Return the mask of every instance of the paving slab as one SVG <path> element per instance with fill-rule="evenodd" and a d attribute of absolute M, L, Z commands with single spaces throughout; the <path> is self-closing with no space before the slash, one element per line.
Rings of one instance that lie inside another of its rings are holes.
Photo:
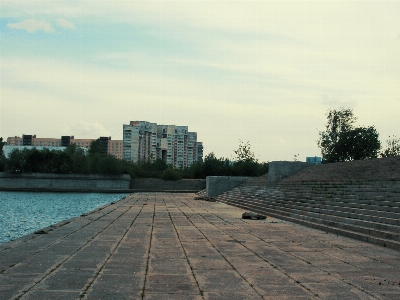
<path fill-rule="evenodd" d="M 265 220 L 250 220 L 241 218 L 243 210 L 221 203 L 194 199 L 196 195 L 188 193 L 136 193 L 113 204 L 58 224 L 45 234 L 31 234 L 14 241 L 0 245 L 0 299 L 188 299 L 219 299 L 400 299 L 400 252 L 390 249 L 320 231 L 270 217 Z"/>

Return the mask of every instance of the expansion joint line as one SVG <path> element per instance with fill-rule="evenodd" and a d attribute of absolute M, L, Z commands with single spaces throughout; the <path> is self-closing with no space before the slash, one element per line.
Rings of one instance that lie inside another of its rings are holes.
<path fill-rule="evenodd" d="M 125 213 L 127 211 L 125 211 L 117 218 L 100 231 L 83 245 L 76 250 L 73 254 L 61 262 L 51 269 L 49 273 L 44 275 L 31 286 L 27 289 L 26 289 L 19 295 L 15 297 L 16 300 L 20 299 L 20 298 L 31 290 L 52 274 L 64 263 L 68 260 L 74 255 L 87 245 L 95 238 L 101 233 L 105 230 L 118 219 L 121 215 Z M 74 231 L 69 234 L 58 240 L 56 241 L 59 241 L 86 227 L 101 218 L 102 218 L 107 215 L 119 208 L 121 206 L 119 206 L 114 209 L 99 217 L 93 220 L 84 226 Z M 44 248 L 45 249 L 52 245 L 56 243 L 56 242 L 53 243 Z M 41 252 L 39 251 L 34 254 Z M 126 209 L 129 210 L 130 208 Z"/>
<path fill-rule="evenodd" d="M 259 255 L 258 254 L 241 243 L 241 245 L 269 264 L 273 267 L 278 270 L 286 276 L 291 279 L 304 288 L 312 293 L 312 291 L 297 280 L 293 278 L 280 268 Z M 324 270 L 317 266 L 312 265 L 321 271 L 340 280 L 353 287 L 367 294 L 375 299 L 379 299 L 375 297 L 375 296 L 353 284 Z M 221 220 L 223 220 L 228 223 L 232 226 L 238 229 L 255 237 L 261 241 L 266 242 L 262 238 L 253 233 L 249 231 L 244 230 L 236 225 L 227 221 L 226 221 L 214 213 L 210 212 L 210 213 Z M 288 252 L 276 245 L 273 246 L 278 249 L 308 264 L 311 264 L 302 258 L 295 255 L 294 253 Z M 213 224 L 213 226 L 217 228 L 225 233 L 235 239 L 233 236 Z M 186 206 L 193 210 L 192 208 L 185 204 Z M 347 262 L 338 259 L 345 263 Z M 201 214 L 200 215 L 207 221 Z M 333 256 L 327 256 L 334 258 Z M 319 297 L 318 295 L 314 294 L 314 295 Z"/>
<path fill-rule="evenodd" d="M 193 269 L 192 265 L 191 265 L 187 255 L 187 253 L 183 245 L 181 240 L 177 229 L 170 213 L 170 212 L 167 207 L 164 198 L 164 205 L 165 205 L 168 212 L 169 217 L 176 233 L 180 244 L 183 250 L 185 257 L 186 260 L 191 270 L 192 275 L 196 282 L 197 288 L 198 286 L 200 296 L 204 299 L 203 292 L 200 287 L 199 283 Z"/>
<path fill-rule="evenodd" d="M 180 208 L 175 202 L 174 203 L 178 208 L 181 212 L 187 219 L 203 236 L 210 244 L 223 258 L 232 268 L 232 269 L 236 271 L 239 276 L 258 294 L 261 298 L 263 298 L 262 294 L 261 294 L 254 288 L 252 284 L 249 283 L 246 279 L 235 267 L 235 266 L 230 263 L 230 262 L 222 252 L 211 242 L 203 232 L 203 231 L 198 228 L 190 219 Z M 193 209 L 186 205 L 186 203 L 181 202 L 185 205 L 194 212 Z M 198 214 L 204 219 L 211 224 L 209 221 L 204 218 L 201 214 L 197 213 Z M 212 225 L 215 227 L 215 226 L 213 223 Z"/>
<path fill-rule="evenodd" d="M 102 265 L 98 270 L 98 271 L 91 282 L 86 286 L 84 290 L 79 297 L 83 298 L 87 293 L 87 292 L 99 276 L 101 272 L 104 268 L 106 264 L 109 260 L 111 256 L 115 253 L 115 251 L 121 243 L 131 228 L 143 209 L 143 206 L 133 219 L 129 226 L 128 227 L 125 231 L 121 238 L 112 250 L 110 254 L 108 255 L 106 259 Z M 137 201 L 135 203 L 130 206 L 129 207 L 125 212 L 118 217 L 118 219 L 124 214 L 132 208 Z M 116 218 L 113 223 L 118 220 Z"/>
<path fill-rule="evenodd" d="M 320 298 L 317 294 L 315 294 L 308 288 L 298 281 L 293 278 L 283 270 L 277 266 L 266 259 L 262 257 L 257 253 L 243 244 L 244 243 L 240 243 L 242 246 L 268 264 L 273 268 L 277 270 L 287 277 L 294 281 L 304 289 L 308 291 L 314 295 Z M 213 215 L 214 216 L 236 228 L 257 238 L 262 241 L 265 242 L 263 239 L 248 231 L 244 230 L 236 225 L 231 223 L 228 221 L 226 221 L 217 215 L 211 212 L 209 213 Z M 229 236 L 233 239 L 236 240 L 236 238 L 232 235 L 228 233 L 214 224 L 208 221 L 204 216 L 199 213 L 200 216 L 205 220 L 214 226 L 214 227 L 223 232 Z M 185 205 L 189 208 L 193 210 L 191 207 L 189 207 L 185 202 Z M 275 245 L 273 245 L 277 248 L 283 251 L 283 250 Z"/>
<path fill-rule="evenodd" d="M 154 225 L 155 216 L 155 212 L 157 197 L 157 193 L 155 193 L 153 209 L 152 223 L 151 228 L 150 240 L 149 244 L 148 255 L 146 265 L 145 277 L 142 290 L 141 299 L 144 299 L 148 273 L 149 267 L 150 253 L 152 244 Z"/>

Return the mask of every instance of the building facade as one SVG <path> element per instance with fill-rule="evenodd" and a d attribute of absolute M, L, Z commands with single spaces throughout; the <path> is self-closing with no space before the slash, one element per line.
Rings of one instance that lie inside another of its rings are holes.
<path fill-rule="evenodd" d="M 202 143 L 197 142 L 197 132 L 188 132 L 188 126 L 162 125 L 145 121 L 132 121 L 128 124 L 123 126 L 123 159 L 135 162 L 155 161 L 157 159 L 162 159 L 168 164 L 178 168 L 184 168 L 188 167 L 198 160 L 202 161 L 203 150 L 202 149 Z M 201 148 L 201 153 L 198 152 Z"/>
<path fill-rule="evenodd" d="M 83 148 L 89 151 L 91 142 L 95 141 L 97 139 L 77 139 L 73 136 L 63 136 L 59 139 L 55 138 L 39 138 L 34 135 L 27 135 L 23 134 L 22 137 L 15 136 L 7 138 L 7 145 L 12 146 L 34 146 L 40 149 L 47 148 L 51 150 L 57 149 L 54 147 L 66 147 L 72 144 L 76 144 L 77 147 Z M 112 155 L 119 159 L 123 158 L 123 140 L 111 140 L 111 137 L 100 137 L 100 141 L 104 146 L 105 149 L 107 149 L 107 153 Z"/>

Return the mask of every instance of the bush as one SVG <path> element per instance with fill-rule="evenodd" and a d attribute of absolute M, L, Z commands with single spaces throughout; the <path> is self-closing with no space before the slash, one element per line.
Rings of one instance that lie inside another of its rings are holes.
<path fill-rule="evenodd" d="M 162 179 L 165 180 L 173 180 L 171 181 L 181 180 L 181 177 L 178 171 L 174 169 L 170 168 L 164 170 L 162 175 Z"/>

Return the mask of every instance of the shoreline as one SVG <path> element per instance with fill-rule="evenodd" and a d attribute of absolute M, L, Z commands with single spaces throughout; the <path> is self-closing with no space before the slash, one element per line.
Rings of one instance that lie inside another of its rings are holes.
<path fill-rule="evenodd" d="M 34 188 L 8 188 L 0 187 L 0 191 L 21 192 L 46 192 L 69 193 L 130 193 L 128 194 L 137 193 L 145 193 L 149 192 L 154 193 L 196 193 L 201 190 L 175 190 L 153 189 L 102 189 L 104 190 L 96 189 L 66 189 Z"/>

